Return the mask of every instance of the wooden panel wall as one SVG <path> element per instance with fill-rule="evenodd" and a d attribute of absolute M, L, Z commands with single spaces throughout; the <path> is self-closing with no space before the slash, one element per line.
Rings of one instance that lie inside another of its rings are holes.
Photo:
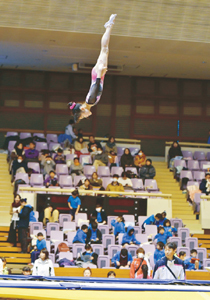
<path fill-rule="evenodd" d="M 104 90 L 100 103 L 94 108 L 92 117 L 79 123 L 77 127 L 81 127 L 86 134 L 93 134 L 99 136 L 112 135 L 127 138 L 141 138 L 145 152 L 149 155 L 164 155 L 164 140 L 172 140 L 206 142 L 210 125 L 210 81 L 200 80 L 169 79 L 163 78 L 148 78 L 110 75 L 106 74 Z M 8 70 L 0 70 L 0 127 L 15 129 L 63 131 L 70 118 L 70 113 L 65 105 L 70 101 L 83 102 L 90 87 L 90 74 L 43 72 Z M 180 125 L 180 136 L 177 138 L 177 123 L 179 119 Z"/>

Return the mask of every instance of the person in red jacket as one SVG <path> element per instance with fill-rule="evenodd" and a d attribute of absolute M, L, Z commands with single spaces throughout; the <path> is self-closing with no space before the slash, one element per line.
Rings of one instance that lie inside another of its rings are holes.
<path fill-rule="evenodd" d="M 145 252 L 143 248 L 138 248 L 136 252 L 137 256 L 137 258 L 134 258 L 132 264 L 131 262 L 130 274 L 130 278 L 136 278 L 142 274 L 143 274 L 142 267 L 143 265 L 147 265 L 147 260 L 143 257 L 145 257 Z"/>

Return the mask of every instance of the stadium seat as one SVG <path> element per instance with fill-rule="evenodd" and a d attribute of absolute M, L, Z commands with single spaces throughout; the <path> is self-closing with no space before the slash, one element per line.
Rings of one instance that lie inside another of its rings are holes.
<path fill-rule="evenodd" d="M 207 171 L 205 170 L 210 169 L 210 161 L 200 161 L 200 169 L 204 171 Z"/>
<path fill-rule="evenodd" d="M 58 180 L 60 187 L 64 188 L 68 188 L 73 187 L 72 176 L 70 175 L 60 175 L 59 178 L 59 182 Z"/>
<path fill-rule="evenodd" d="M 190 186 L 194 185 L 199 188 L 199 182 L 190 180 L 190 181 L 187 182 L 187 187 Z"/>
<path fill-rule="evenodd" d="M 208 267 L 210 267 L 210 259 L 204 259 L 203 262 L 203 268 Z"/>
<path fill-rule="evenodd" d="M 60 214 L 59 217 L 59 223 L 61 227 L 63 227 L 63 223 L 66 222 L 71 222 L 71 215 L 69 214 Z"/>
<path fill-rule="evenodd" d="M 121 167 L 117 167 L 113 166 L 111 169 L 111 176 L 115 175 L 113 174 L 118 174 L 118 175 L 120 178 L 123 171 L 123 168 Z"/>
<path fill-rule="evenodd" d="M 114 244 L 115 244 L 115 236 L 110 234 L 105 234 L 103 235 L 102 236 L 102 243 L 104 247 L 104 248 L 108 248 L 109 245 Z"/>
<path fill-rule="evenodd" d="M 98 224 L 98 229 L 101 231 L 102 235 L 105 234 L 109 234 L 109 229 L 108 225 L 102 225 Z"/>
<path fill-rule="evenodd" d="M 49 222 L 47 224 L 46 230 L 47 228 L 47 237 L 49 237 L 51 233 L 51 231 L 59 231 L 59 223 L 55 223 Z"/>
<path fill-rule="evenodd" d="M 133 156 L 137 155 L 140 150 L 140 148 L 134 147 L 129 147 L 132 157 Z"/>
<path fill-rule="evenodd" d="M 126 173 L 127 171 L 131 171 L 133 173 L 137 175 L 137 169 L 134 167 L 126 167 L 125 169 Z"/>
<path fill-rule="evenodd" d="M 91 178 L 93 173 L 96 172 L 95 167 L 93 166 L 85 165 L 84 168 L 84 175 L 89 178 Z"/>
<path fill-rule="evenodd" d="M 48 145 L 50 142 L 54 142 L 57 143 L 58 141 L 58 139 L 57 134 L 47 134 L 46 137 Z"/>
<path fill-rule="evenodd" d="M 87 215 L 86 213 L 77 213 L 79 214 L 75 215 L 75 221 L 77 226 L 80 226 L 78 225 L 79 219 L 84 220 L 88 220 Z"/>
<path fill-rule="evenodd" d="M 61 175 L 68 175 L 68 166 L 65 164 L 57 164 L 56 167 L 56 173 L 58 176 Z"/>
<path fill-rule="evenodd" d="M 36 147 L 35 147 L 37 151 L 38 149 L 39 153 L 41 150 L 48 150 L 48 146 L 47 143 L 43 142 L 36 142 Z"/>
<path fill-rule="evenodd" d="M 134 226 L 134 230 L 135 236 L 137 234 L 141 234 L 142 230 L 139 226 Z"/>
<path fill-rule="evenodd" d="M 25 181 L 26 184 L 29 184 L 29 178 L 27 173 L 17 173 L 15 176 L 15 182 L 16 180 L 20 180 L 20 179 L 24 181 Z"/>
<path fill-rule="evenodd" d="M 156 180 L 152 179 L 145 179 L 145 183 L 144 186 L 145 184 L 145 189 L 149 191 L 158 191 L 158 188 Z"/>
<path fill-rule="evenodd" d="M 33 133 L 33 136 L 36 136 L 41 138 L 45 138 L 45 137 L 44 133 Z"/>
<path fill-rule="evenodd" d="M 116 220 L 117 216 L 107 216 L 107 223 L 110 230 L 112 228 L 111 223 L 112 220 Z"/>
<path fill-rule="evenodd" d="M 15 145 L 17 141 L 9 141 L 8 146 L 8 150 L 10 154 L 14 148 Z"/>
<path fill-rule="evenodd" d="M 55 263 L 55 254 L 53 253 L 49 253 L 49 259 L 52 260 L 53 263 Z"/>
<path fill-rule="evenodd" d="M 121 245 L 122 244 L 122 240 L 124 233 L 119 233 L 118 236 L 118 244 Z"/>
<path fill-rule="evenodd" d="M 203 181 L 201 180 L 205 178 L 205 172 L 203 171 L 193 171 L 193 174 L 194 180 L 199 181 Z"/>
<path fill-rule="evenodd" d="M 197 256 L 201 263 L 202 265 L 203 263 L 205 258 L 206 260 L 207 256 L 207 249 L 205 248 L 197 247 L 195 248 L 197 251 Z"/>
<path fill-rule="evenodd" d="M 7 132 L 6 137 L 13 136 L 17 136 L 18 134 L 18 132 Z M 16 144 L 16 141 L 15 142 Z"/>
<path fill-rule="evenodd" d="M 153 244 L 143 244 L 142 247 L 145 251 L 145 253 L 150 253 L 154 254 L 155 250 L 155 245 Z"/>
<path fill-rule="evenodd" d="M 69 221 L 71 222 L 63 222 L 63 231 L 65 234 L 70 231 L 76 231 L 76 223 L 73 221 Z"/>
<path fill-rule="evenodd" d="M 192 172 L 187 170 L 182 170 L 180 173 L 180 179 L 184 178 L 188 178 L 189 180 L 193 180 Z"/>
<path fill-rule="evenodd" d="M 98 268 L 110 267 L 108 266 L 110 266 L 110 259 L 108 255 L 99 255 L 98 260 Z"/>
<path fill-rule="evenodd" d="M 133 185 L 133 189 L 136 190 L 144 190 L 144 187 L 142 179 L 134 178 L 131 179 Z"/>
<path fill-rule="evenodd" d="M 55 149 L 60 148 L 60 144 L 56 142 L 50 142 L 49 145 L 49 151 L 53 151 L 51 150 Z M 57 148 L 55 148 L 55 147 L 56 147 Z"/>
<path fill-rule="evenodd" d="M 183 225 L 182 220 L 177 218 L 172 218 L 171 220 L 170 218 L 171 226 L 173 226 L 177 229 L 179 228 L 177 227 L 182 227 Z"/>
<path fill-rule="evenodd" d="M 43 175 L 41 174 L 31 174 L 30 181 L 30 183 L 32 187 L 35 186 L 43 186 Z"/>
<path fill-rule="evenodd" d="M 186 243 L 186 247 L 189 247 L 190 251 L 191 250 L 198 247 L 198 239 L 196 238 L 190 237 L 186 237 L 185 242 Z"/>
<path fill-rule="evenodd" d="M 142 244 L 143 243 L 147 243 L 148 241 L 148 235 L 146 234 L 136 234 L 136 239 Z"/>
<path fill-rule="evenodd" d="M 72 259 L 73 261 L 73 253 L 69 252 L 60 252 L 58 255 L 58 261 L 64 258 L 65 258 L 71 261 Z"/>
<path fill-rule="evenodd" d="M 199 161 L 197 160 L 189 160 L 187 166 L 189 170 L 200 170 Z"/>
<path fill-rule="evenodd" d="M 145 225 L 145 234 L 148 235 L 152 234 L 155 235 L 157 234 L 157 226 L 155 225 Z"/>
<path fill-rule="evenodd" d="M 77 158 L 77 155 L 73 154 L 67 154 L 66 156 L 66 160 L 72 160 L 73 161 L 76 156 Z"/>
<path fill-rule="evenodd" d="M 169 237 L 168 242 L 172 242 L 176 244 L 178 246 L 176 247 L 181 247 L 182 245 L 181 237 Z"/>
<path fill-rule="evenodd" d="M 210 152 L 207 152 L 206 160 L 207 159 L 209 162 L 210 160 Z"/>
<path fill-rule="evenodd" d="M 179 252 L 184 251 L 186 253 L 186 257 L 189 257 L 190 255 L 190 248 L 188 247 L 178 247 L 177 250 L 177 254 L 179 254 Z"/>
<path fill-rule="evenodd" d="M 73 258 L 77 258 L 79 253 L 81 254 L 82 253 L 85 251 L 85 244 L 79 243 L 74 243 L 72 249 L 73 254 Z"/>
<path fill-rule="evenodd" d="M 189 237 L 190 233 L 189 229 L 187 228 L 178 227 L 177 231 L 178 229 L 178 237 L 182 238 L 181 239 L 182 245 L 186 244 L 185 243 L 186 236 L 187 237 Z"/>
<path fill-rule="evenodd" d="M 195 151 L 194 154 L 193 159 L 194 157 L 194 160 L 202 161 L 206 160 L 205 156 L 205 152 L 201 151 Z"/>
<path fill-rule="evenodd" d="M 53 231 L 55 230 L 51 231 L 50 232 L 50 239 L 52 242 L 63 241 L 63 232 L 58 230 Z"/>
<path fill-rule="evenodd" d="M 29 223 L 30 229 L 30 234 L 32 234 L 34 230 L 42 230 L 43 228 L 43 223 L 41 222 L 31 222 Z"/>
<path fill-rule="evenodd" d="M 91 246 L 93 250 L 93 252 L 94 252 L 98 255 L 103 255 L 104 253 L 104 249 L 102 244 L 92 244 Z"/>
<path fill-rule="evenodd" d="M 138 223 L 140 227 L 141 229 L 142 227 L 142 225 L 144 222 L 148 217 L 146 216 L 138 216 Z"/>
<path fill-rule="evenodd" d="M 124 153 L 125 147 L 122 147 L 118 146 L 117 149 L 117 156 L 122 156 Z"/>
<path fill-rule="evenodd" d="M 78 184 L 80 180 L 86 179 L 87 178 L 83 175 L 77 175 L 75 176 L 74 177 L 74 186 L 76 187 Z"/>
<path fill-rule="evenodd" d="M 69 231 L 67 234 L 67 241 L 69 246 L 72 247 L 73 243 L 73 240 L 76 234 L 76 232 Z"/>
<path fill-rule="evenodd" d="M 115 254 L 119 251 L 121 251 L 122 246 L 120 245 L 111 244 L 109 245 L 108 246 L 108 255 L 110 258 L 111 259 L 113 258 Z"/>
<path fill-rule="evenodd" d="M 130 252 L 130 253 L 133 258 L 137 256 L 136 253 L 136 252 L 139 247 L 138 245 L 129 245 L 125 248 L 127 248 L 128 252 Z"/>
<path fill-rule="evenodd" d="M 36 230 L 33 230 L 32 233 L 30 229 L 30 234 L 34 234 L 33 235 L 37 236 L 38 233 L 41 232 L 45 238 L 46 240 L 46 230 L 44 229 L 40 229 Z M 49 244 L 47 243 L 51 241 L 46 241 L 46 244 Z M 29 226 L 31 222 L 32 223 L 31 221 L 29 224 Z M 30 228 L 31 230 L 31 227 Z"/>
<path fill-rule="evenodd" d="M 126 223 L 131 223 L 132 227 L 133 226 L 135 225 L 135 219 L 134 215 L 132 215 L 124 214 L 123 217 L 124 218 Z"/>
<path fill-rule="evenodd" d="M 186 168 L 186 164 L 185 160 L 174 160 L 174 166 L 175 168 L 179 166 L 184 167 L 182 168 Z"/>
<path fill-rule="evenodd" d="M 110 177 L 104 177 L 103 179 L 103 183 L 102 183 L 105 190 L 108 185 L 109 184 L 112 182 L 112 178 Z"/>
<path fill-rule="evenodd" d="M 40 164 L 37 162 L 28 162 L 27 164 L 28 168 L 30 168 L 34 170 L 36 172 L 40 173 Z"/>
<path fill-rule="evenodd" d="M 79 160 L 79 162 L 83 165 L 89 164 L 92 165 L 92 159 L 90 155 L 80 155 Z"/>
<path fill-rule="evenodd" d="M 193 159 L 193 155 L 191 151 L 184 150 L 182 151 L 183 157 L 183 159 L 186 160 L 192 160 Z"/>
<path fill-rule="evenodd" d="M 99 166 L 97 172 L 99 177 L 110 177 L 110 170 L 108 166 Z"/>
<path fill-rule="evenodd" d="M 29 138 L 31 137 L 31 133 L 27 132 L 21 132 L 20 135 L 20 139 L 24 139 Z"/>

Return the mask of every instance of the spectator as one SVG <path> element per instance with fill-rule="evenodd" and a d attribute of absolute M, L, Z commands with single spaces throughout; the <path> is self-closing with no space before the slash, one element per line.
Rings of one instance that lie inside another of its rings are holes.
<path fill-rule="evenodd" d="M 87 238 L 86 243 L 97 244 L 101 244 L 102 242 L 102 234 L 100 230 L 99 231 L 97 223 L 93 222 L 91 228 L 88 229 Z"/>
<path fill-rule="evenodd" d="M 84 225 L 81 226 L 81 229 L 78 229 L 76 234 L 73 240 L 73 243 L 81 243 L 85 244 L 86 242 L 87 234 L 88 230 L 88 226 L 84 224 Z"/>
<path fill-rule="evenodd" d="M 90 268 L 89 267 L 85 269 L 83 273 L 83 276 L 86 277 L 91 277 L 92 276 L 92 272 Z"/>
<path fill-rule="evenodd" d="M 66 163 L 65 158 L 63 154 L 63 150 L 60 148 L 58 148 L 57 153 L 54 158 L 54 162 L 57 164 L 65 164 Z"/>
<path fill-rule="evenodd" d="M 93 135 L 90 135 L 89 138 L 88 148 L 88 152 L 96 152 L 98 148 L 101 148 L 101 144 L 100 143 L 95 141 L 95 139 Z"/>
<path fill-rule="evenodd" d="M 74 120 L 72 119 L 69 120 L 69 125 L 66 126 L 65 130 L 65 134 L 69 136 L 70 136 L 70 138 L 71 140 L 76 139 L 76 136 L 73 130 L 73 128 Z"/>
<path fill-rule="evenodd" d="M 146 156 L 142 150 L 139 150 L 138 154 L 135 156 L 134 160 L 134 164 L 136 167 L 138 172 L 139 168 L 140 168 L 146 164 Z"/>
<path fill-rule="evenodd" d="M 85 179 L 83 184 L 79 186 L 80 189 L 87 190 L 92 190 L 93 189 L 90 183 L 90 180 L 86 178 L 87 179 Z"/>
<path fill-rule="evenodd" d="M 199 189 L 202 191 L 200 192 L 207 194 L 205 195 L 209 195 L 210 193 L 210 172 L 206 172 L 205 177 L 205 179 L 202 179 L 201 183 L 200 184 Z"/>
<path fill-rule="evenodd" d="M 116 273 L 113 271 L 109 271 L 107 274 L 107 278 L 116 278 Z"/>
<path fill-rule="evenodd" d="M 106 213 L 102 207 L 102 206 L 99 202 L 98 204 L 97 202 L 96 207 L 93 213 L 92 212 L 92 217 L 95 218 L 95 222 L 99 224 L 103 225 L 107 224 L 107 217 Z"/>
<path fill-rule="evenodd" d="M 29 224 L 30 214 L 33 209 L 32 207 L 27 206 L 27 200 L 25 199 L 20 199 L 21 206 L 20 213 L 17 215 L 19 216 L 18 231 L 19 242 L 21 243 L 21 248 L 22 252 L 20 253 L 27 253 L 27 235 Z"/>
<path fill-rule="evenodd" d="M 167 216 L 166 211 L 165 211 L 161 213 L 162 217 L 159 222 L 159 226 L 163 226 L 164 228 L 164 223 L 166 219 L 167 221 L 166 214 Z"/>
<path fill-rule="evenodd" d="M 164 279 L 162 280 L 175 279 L 184 280 L 185 278 L 185 270 L 184 263 L 182 260 L 175 256 L 176 250 L 176 244 L 171 242 L 170 242 L 166 244 L 165 249 L 165 257 L 164 257 L 158 261 L 155 265 L 153 276 L 154 279 Z"/>
<path fill-rule="evenodd" d="M 3 257 L 1 258 L 3 265 L 3 275 L 6 275 L 11 274 L 11 269 L 8 269 L 6 265 L 7 265 L 7 262 L 5 258 Z"/>
<path fill-rule="evenodd" d="M 42 249 L 40 253 L 40 258 L 36 260 L 34 264 L 33 271 L 32 275 L 35 276 L 47 276 L 45 277 L 51 276 L 55 276 L 54 270 L 53 263 L 49 258 L 49 253 L 46 249 Z"/>
<path fill-rule="evenodd" d="M 45 248 L 47 248 L 46 245 L 46 241 L 44 236 L 42 232 L 39 232 L 37 235 L 37 240 L 35 248 L 34 246 L 34 250 L 35 251 L 31 252 L 31 262 L 34 263 L 36 259 L 37 259 L 39 255 L 41 250 Z"/>
<path fill-rule="evenodd" d="M 131 154 L 130 150 L 131 149 L 125 148 L 124 153 L 121 157 L 121 167 L 123 167 L 124 171 L 126 167 L 132 167 L 134 166 L 133 157 Z"/>
<path fill-rule="evenodd" d="M 185 261 L 186 257 L 186 252 L 182 251 L 181 251 L 179 253 L 179 258 L 183 261 Z"/>
<path fill-rule="evenodd" d="M 123 172 L 122 172 L 121 176 L 123 177 L 119 178 L 118 182 L 126 189 L 134 189 L 132 188 L 133 186 L 131 179 L 127 177 L 127 173 L 125 171 Z"/>
<path fill-rule="evenodd" d="M 140 178 L 144 180 L 142 181 L 145 181 L 145 179 L 153 179 L 155 177 L 156 173 L 154 166 L 152 165 L 152 161 L 151 159 L 147 159 L 146 161 L 146 165 L 141 168 L 140 171 Z"/>
<path fill-rule="evenodd" d="M 132 226 L 128 226 L 127 228 L 127 232 L 124 233 L 122 240 L 122 245 L 124 246 L 131 245 L 135 244 L 133 245 L 140 245 L 141 243 L 137 240 L 136 239 L 134 231 L 134 227 Z"/>
<path fill-rule="evenodd" d="M 77 260 L 78 261 L 86 263 L 92 264 L 96 266 L 97 266 L 98 254 L 95 253 L 92 248 L 90 244 L 86 244 L 85 246 L 85 250 L 87 250 L 80 255 L 79 256 Z"/>
<path fill-rule="evenodd" d="M 161 241 L 157 243 L 155 252 L 154 253 L 154 262 L 156 265 L 156 262 L 165 256 L 164 246 L 165 246 L 163 242 L 162 243 Z"/>
<path fill-rule="evenodd" d="M 142 265 L 142 274 L 138 275 L 137 278 L 142 279 L 152 279 L 151 275 L 150 277 L 149 274 L 149 269 L 147 265 L 145 264 L 146 265 Z"/>
<path fill-rule="evenodd" d="M 83 137 L 80 136 L 75 142 L 74 145 L 74 147 L 76 151 L 75 153 L 79 156 L 78 157 L 82 154 L 84 153 L 88 153 L 87 144 L 84 140 Z"/>
<path fill-rule="evenodd" d="M 118 181 L 119 177 L 117 174 L 114 174 L 113 177 L 113 179 L 111 183 L 109 184 L 108 185 L 106 189 L 106 191 L 124 192 L 124 187 L 123 189 L 122 183 L 121 185 Z M 107 194 L 107 196 L 114 197 L 118 197 L 121 195 L 115 194 Z"/>
<path fill-rule="evenodd" d="M 83 130 L 84 129 L 80 128 L 78 130 L 78 138 L 83 137 L 84 133 L 83 135 Z"/>
<path fill-rule="evenodd" d="M 112 220 L 111 222 L 111 226 L 115 227 L 114 228 L 114 234 L 116 238 L 119 234 L 120 233 L 125 233 L 125 221 L 123 217 L 121 216 L 119 216 L 115 219 L 117 220 Z"/>
<path fill-rule="evenodd" d="M 166 219 L 164 222 L 163 227 L 164 225 L 164 229 L 166 233 L 169 232 L 175 234 L 177 233 L 177 229 L 173 226 L 171 226 L 171 224 L 170 220 Z"/>
<path fill-rule="evenodd" d="M 49 174 L 45 180 L 44 183 L 47 188 L 53 186 L 59 186 L 58 181 L 58 180 L 57 176 L 53 170 L 51 170 Z"/>
<path fill-rule="evenodd" d="M 37 161 L 39 156 L 39 151 L 35 149 L 36 144 L 34 143 L 36 142 L 31 141 L 29 145 L 29 150 L 28 148 L 25 152 L 25 156 L 28 161 Z"/>
<path fill-rule="evenodd" d="M 79 197 L 78 198 L 79 194 L 77 189 L 75 189 L 72 193 L 72 194 L 68 199 L 68 205 L 70 209 L 70 213 L 72 217 L 71 220 L 72 221 L 73 221 L 75 217 L 75 213 L 77 215 L 79 211 L 81 205 L 81 201 Z"/>
<path fill-rule="evenodd" d="M 17 141 L 14 147 L 14 148 L 11 153 L 10 158 L 12 161 L 18 158 L 18 156 L 24 156 L 25 154 L 24 148 L 22 143 L 23 142 Z"/>
<path fill-rule="evenodd" d="M 152 215 L 145 220 L 142 225 L 142 230 L 145 231 L 145 225 L 157 225 L 158 227 L 160 219 L 162 218 L 162 214 L 159 213 L 155 215 Z"/>
<path fill-rule="evenodd" d="M 105 146 L 105 152 L 108 154 L 112 152 L 115 152 L 113 153 L 117 154 L 117 147 L 115 143 L 115 138 L 112 136 L 110 136 Z"/>
<path fill-rule="evenodd" d="M 118 251 L 111 260 L 112 264 L 118 269 L 129 268 L 133 260 L 132 256 L 128 251 L 126 248 L 122 248 L 121 251 Z"/>
<path fill-rule="evenodd" d="M 51 170 L 52 171 L 53 171 L 55 167 L 55 163 L 50 155 L 46 155 L 45 158 L 42 159 L 41 164 L 44 168 L 43 173 L 43 175 L 49 174 Z"/>
<path fill-rule="evenodd" d="M 181 159 L 183 158 L 183 154 L 182 153 L 181 148 L 177 141 L 174 141 L 169 150 L 169 167 L 173 172 L 174 166 L 174 160 L 177 159 Z"/>
<path fill-rule="evenodd" d="M 142 266 L 148 264 L 148 262 L 145 258 L 145 252 L 143 248 L 138 248 L 136 252 L 137 258 L 134 258 L 132 264 L 131 262 L 130 274 L 130 278 L 136 278 L 143 273 L 142 270 Z"/>
<path fill-rule="evenodd" d="M 52 204 L 49 204 L 48 207 L 45 208 L 44 213 L 43 223 L 45 226 L 48 222 L 57 223 L 58 223 L 59 219 L 59 211 L 56 209 L 55 208 Z"/>
<path fill-rule="evenodd" d="M 31 268 L 29 266 L 25 266 L 24 268 L 23 266 L 22 273 L 24 276 L 30 276 L 31 274 Z"/>
<path fill-rule="evenodd" d="M 90 180 L 90 184 L 94 187 L 100 187 L 101 189 L 103 182 L 102 183 L 102 179 L 99 178 L 97 172 L 93 172 L 92 177 Z"/>
<path fill-rule="evenodd" d="M 8 237 L 7 242 L 12 243 L 13 243 L 13 246 L 16 247 L 16 231 L 18 224 L 19 218 L 18 214 L 20 210 L 21 203 L 20 202 L 21 198 L 19 194 L 17 194 L 14 199 L 13 203 L 11 204 L 10 213 L 11 217 L 12 215 L 10 226 L 9 233 Z"/>
<path fill-rule="evenodd" d="M 196 249 L 192 249 L 190 252 L 190 257 L 184 260 L 185 269 L 190 270 L 196 270 L 201 269 L 201 265 L 198 258 L 197 257 L 197 251 Z"/>
<path fill-rule="evenodd" d="M 74 179 L 75 174 L 76 175 L 84 175 L 83 172 L 83 167 L 81 163 L 80 165 L 79 158 L 77 157 L 75 157 L 73 161 L 73 164 L 71 164 L 71 174 Z"/>
<path fill-rule="evenodd" d="M 164 246 L 167 242 L 167 239 L 172 236 L 172 233 L 168 231 L 166 232 L 165 233 L 164 227 L 160 226 L 158 228 L 158 233 L 159 234 L 155 235 L 154 240 L 157 240 L 157 242 L 163 242 Z"/>
<path fill-rule="evenodd" d="M 95 157 L 95 159 L 93 165 L 95 168 L 97 172 L 99 166 L 106 166 L 108 163 L 108 156 L 104 151 L 103 153 L 103 149 L 102 147 L 98 147 Z"/>
<path fill-rule="evenodd" d="M 12 182 L 14 181 L 14 177 L 16 174 L 17 173 L 27 173 L 28 171 L 27 163 L 24 158 L 23 156 L 18 156 L 17 159 L 14 160 L 12 167 Z"/>

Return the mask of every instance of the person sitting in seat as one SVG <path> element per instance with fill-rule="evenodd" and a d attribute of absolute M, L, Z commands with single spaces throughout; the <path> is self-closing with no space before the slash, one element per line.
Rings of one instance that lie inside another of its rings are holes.
<path fill-rule="evenodd" d="M 171 226 L 171 224 L 170 220 L 166 219 L 164 222 L 163 226 L 165 231 L 165 232 L 169 232 L 173 234 L 176 234 L 177 233 L 177 229 L 173 226 Z"/>
<path fill-rule="evenodd" d="M 142 225 L 142 229 L 144 233 L 145 230 L 145 225 L 155 225 L 159 226 L 159 222 L 162 217 L 162 214 L 159 213 L 155 215 L 152 215 L 145 220 Z"/>
<path fill-rule="evenodd" d="M 140 168 L 146 164 L 146 156 L 142 150 L 139 150 L 138 154 L 135 156 L 134 161 L 134 165 L 136 166 L 137 170 L 138 171 L 139 171 L 139 167 Z"/>
<path fill-rule="evenodd" d="M 124 189 L 121 183 L 118 182 L 119 178 L 119 175 L 115 174 L 113 175 L 113 179 L 111 183 L 109 184 L 108 185 L 106 189 L 106 191 L 124 192 Z M 107 194 L 107 196 L 114 197 L 118 197 L 121 195 L 117 194 Z"/>
<path fill-rule="evenodd" d="M 136 239 L 134 231 L 134 227 L 132 226 L 128 226 L 127 228 L 127 232 L 124 233 L 122 240 L 122 244 L 123 246 L 132 245 L 140 245 L 141 243 Z"/>
<path fill-rule="evenodd" d="M 99 231 L 98 226 L 96 222 L 94 222 L 91 224 L 91 228 L 88 229 L 87 238 L 86 243 L 97 244 L 101 244 L 102 242 L 102 234 L 100 230 Z"/>
<path fill-rule="evenodd" d="M 59 186 L 58 181 L 58 179 L 56 174 L 52 169 L 49 174 L 45 180 L 44 183 L 47 188 L 53 186 Z"/>
<path fill-rule="evenodd" d="M 156 249 L 154 253 L 154 262 L 156 265 L 156 262 L 165 256 L 164 246 L 165 246 L 163 242 L 159 241 L 158 243 L 157 241 Z"/>
<path fill-rule="evenodd" d="M 99 224 L 103 225 L 107 224 L 107 217 L 106 213 L 102 207 L 102 206 L 99 202 L 98 204 L 97 202 L 96 207 L 91 216 L 94 218 L 95 218 L 95 222 Z"/>
<path fill-rule="evenodd" d="M 27 163 L 24 158 L 23 156 L 19 156 L 13 161 L 12 170 L 12 175 L 11 182 L 13 182 L 15 177 L 16 173 L 26 173 L 28 172 L 28 168 Z"/>
<path fill-rule="evenodd" d="M 59 217 L 59 211 L 55 208 L 53 204 L 49 204 L 45 209 L 44 212 L 43 224 L 45 225 L 49 222 L 56 223 L 58 223 Z M 43 221 L 40 219 L 39 217 L 39 221 Z M 42 215 L 43 217 L 43 212 Z M 41 217 L 41 214 L 40 215 Z"/>
<path fill-rule="evenodd" d="M 125 221 L 123 217 L 124 216 L 119 216 L 115 219 L 117 220 L 112 220 L 111 222 L 111 226 L 115 227 L 114 228 L 114 234 L 116 238 L 119 234 L 120 233 L 125 233 Z"/>
<path fill-rule="evenodd" d="M 147 159 L 146 162 L 146 164 L 140 168 L 140 177 L 144 182 L 146 178 L 147 179 L 153 179 L 155 176 L 156 175 L 156 171 L 153 165 L 152 166 L 152 161 L 151 159 Z"/>
<path fill-rule="evenodd" d="M 50 172 L 54 170 L 55 164 L 55 163 L 52 158 L 51 156 L 46 154 L 47 155 L 43 157 L 41 163 L 41 164 L 44 168 L 43 173 L 43 175 L 49 174 Z"/>
<path fill-rule="evenodd" d="M 39 151 L 35 149 L 36 144 L 34 143 L 36 142 L 31 141 L 29 145 L 29 149 L 25 150 L 25 156 L 28 162 L 29 161 L 37 161 L 39 156 Z"/>
<path fill-rule="evenodd" d="M 111 260 L 112 264 L 118 269 L 129 268 L 133 260 L 131 253 L 125 248 L 122 248 L 121 251 L 118 251 Z"/>
<path fill-rule="evenodd" d="M 118 181 L 125 189 L 129 189 L 133 190 L 133 185 L 131 179 L 127 177 L 127 173 L 126 172 L 122 172 L 121 176 Z"/>
<path fill-rule="evenodd" d="M 81 253 L 77 259 L 77 261 L 80 261 L 85 263 L 89 263 L 97 266 L 98 254 L 96 254 L 93 250 L 93 249 L 90 244 L 86 244 L 85 246 L 85 250 L 82 254 Z"/>
<path fill-rule="evenodd" d="M 65 164 L 66 163 L 65 158 L 63 154 L 63 151 L 60 147 L 57 151 L 57 153 L 54 158 L 54 162 L 57 164 Z"/>
<path fill-rule="evenodd" d="M 125 148 L 124 153 L 121 157 L 120 164 L 121 162 L 121 167 L 123 167 L 124 171 L 126 167 L 133 167 L 134 165 L 133 156 L 132 156 L 129 148 Z"/>
<path fill-rule="evenodd" d="M 117 154 L 117 147 L 115 142 L 115 138 L 112 136 L 110 136 L 105 146 L 105 150 L 107 154 L 111 153 L 112 152 L 116 154 Z"/>
<path fill-rule="evenodd" d="M 99 187 L 101 188 L 103 183 L 102 179 L 99 178 L 97 172 L 93 172 L 92 177 L 90 180 L 90 184 L 94 187 Z"/>
<path fill-rule="evenodd" d="M 94 153 L 96 153 L 95 158 L 93 165 L 95 168 L 97 172 L 99 166 L 107 166 L 108 162 L 108 157 L 107 153 L 104 152 L 102 147 L 98 147 L 97 152 Z"/>
<path fill-rule="evenodd" d="M 85 244 L 86 243 L 88 228 L 88 226 L 84 224 L 81 227 L 81 229 L 78 229 L 76 234 L 73 240 L 73 243 L 81 243 Z"/>
<path fill-rule="evenodd" d="M 172 236 L 172 233 L 168 231 L 166 233 L 164 227 L 160 226 L 158 228 L 158 233 L 159 234 L 155 235 L 154 240 L 157 240 L 157 242 L 161 242 L 165 245 L 167 242 L 168 238 Z"/>
<path fill-rule="evenodd" d="M 101 144 L 100 143 L 95 141 L 95 139 L 93 135 L 90 135 L 89 138 L 88 150 L 91 154 L 91 152 L 96 152 L 98 148 L 101 148 Z"/>
<path fill-rule="evenodd" d="M 207 194 L 205 195 L 209 195 L 210 193 L 210 172 L 206 172 L 205 177 L 205 179 L 202 179 L 201 183 L 200 184 L 199 189 L 202 191 L 200 192 Z"/>
<path fill-rule="evenodd" d="M 184 260 L 185 269 L 190 270 L 197 270 L 201 269 L 201 265 L 198 258 L 197 257 L 197 251 L 196 249 L 192 249 L 190 252 L 190 257 Z"/>
<path fill-rule="evenodd" d="M 81 163 L 79 162 L 79 158 L 77 157 L 75 157 L 72 164 L 71 165 L 71 173 L 69 173 L 73 176 L 71 177 L 74 178 L 74 176 L 79 175 L 84 175 L 83 171 L 83 167 Z"/>

